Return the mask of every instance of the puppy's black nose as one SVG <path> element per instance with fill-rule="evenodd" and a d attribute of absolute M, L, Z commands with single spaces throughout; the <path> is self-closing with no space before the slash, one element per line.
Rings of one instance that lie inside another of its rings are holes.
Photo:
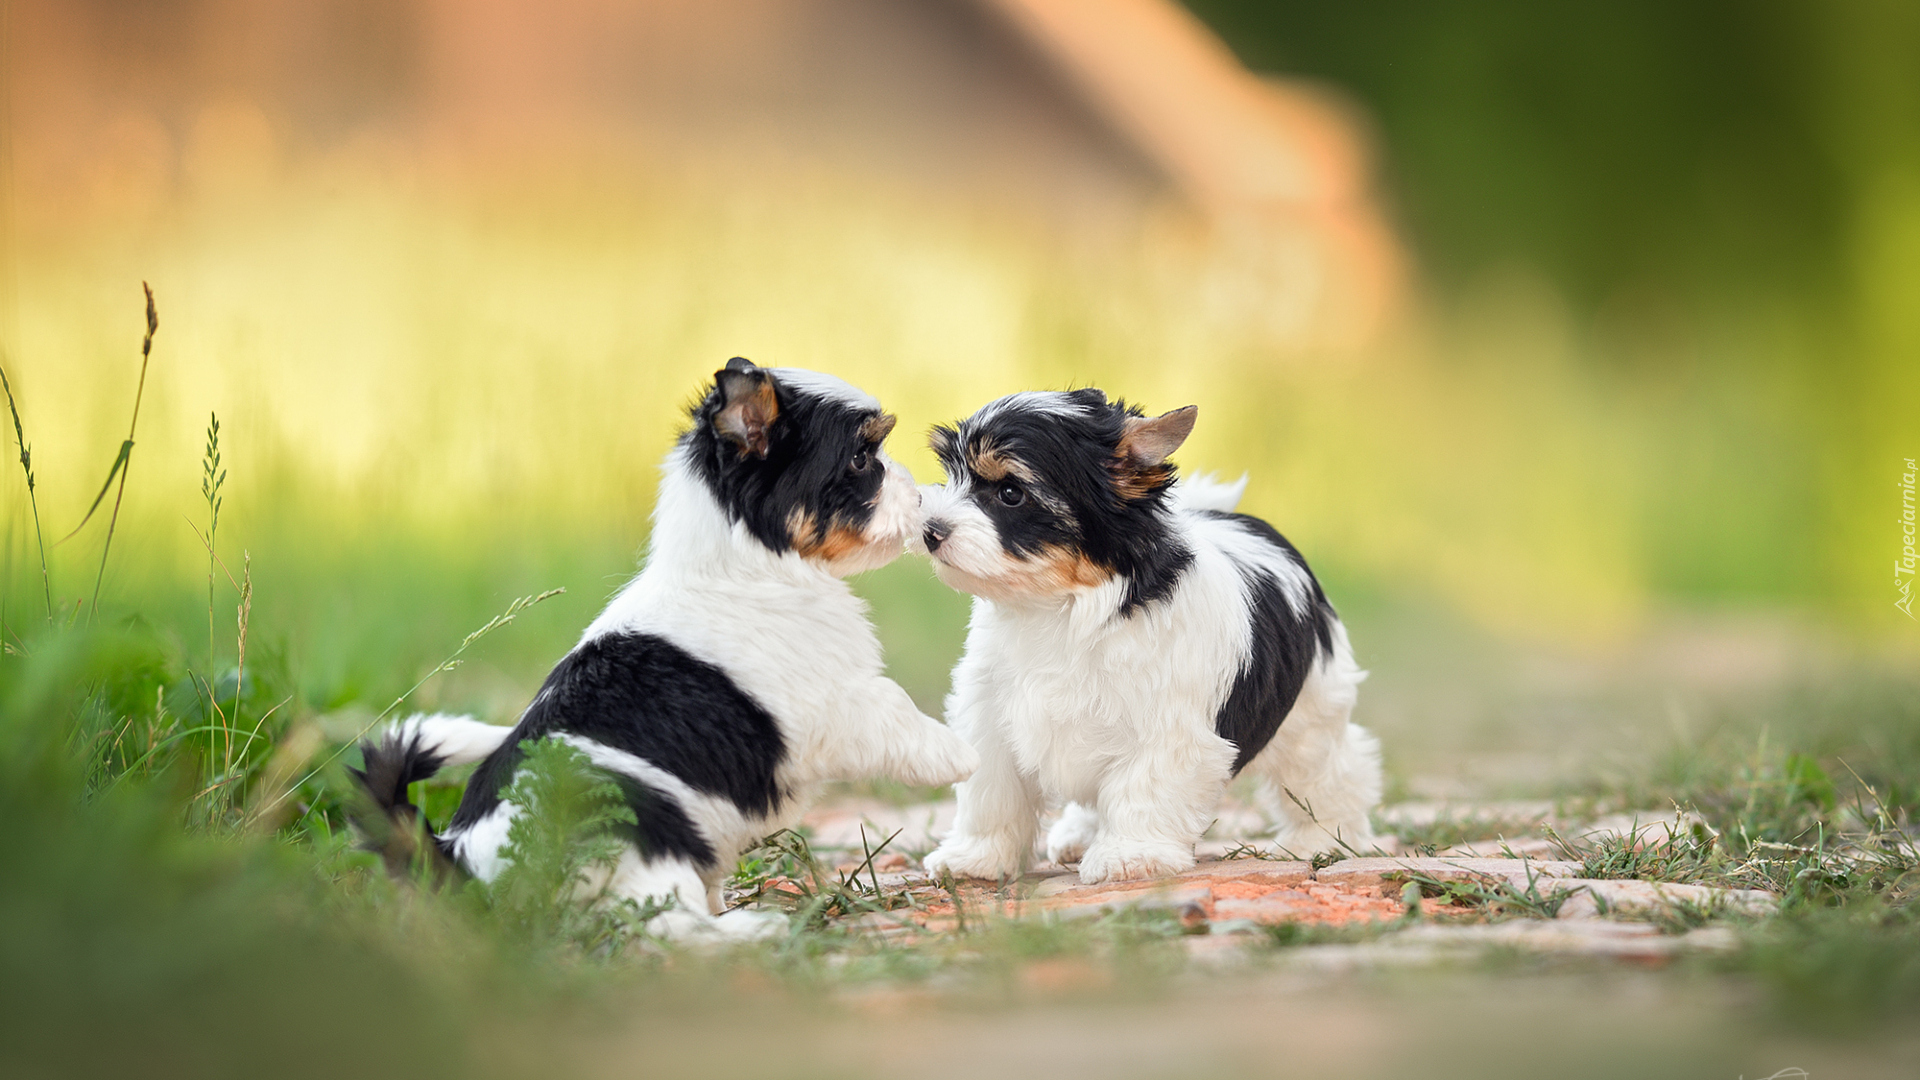
<path fill-rule="evenodd" d="M 951 527 L 948 523 L 935 519 L 927 522 L 923 532 L 923 538 L 927 551 L 932 554 L 951 533 Z"/>

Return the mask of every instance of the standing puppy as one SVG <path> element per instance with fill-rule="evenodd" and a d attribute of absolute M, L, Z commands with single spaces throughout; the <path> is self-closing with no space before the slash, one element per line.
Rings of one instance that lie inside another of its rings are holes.
<path fill-rule="evenodd" d="M 1051 801 L 1069 802 L 1047 839 L 1050 860 L 1079 863 L 1083 882 L 1156 876 L 1188 869 L 1227 782 L 1245 768 L 1259 776 L 1266 809 L 1282 822 L 1276 841 L 1294 853 L 1373 845 L 1368 816 L 1382 788 L 1376 739 L 1348 720 L 1361 679 L 1342 625 L 1299 553 L 1271 525 L 1231 511 L 1240 489 L 1176 483 L 1171 456 L 1193 428 L 1197 410 L 1188 406 L 1153 419 L 1095 390 L 1013 394 L 932 437 L 949 482 L 926 489 L 924 546 L 943 582 L 976 596 L 967 642 L 947 706 L 948 721 L 981 752 L 981 769 L 959 788 L 955 829 L 924 862 L 928 870 L 990 879 L 1018 874 L 1029 856 L 1039 815 Z"/>
<path fill-rule="evenodd" d="M 901 687 L 883 675 L 882 656 L 863 603 L 841 578 L 891 562 L 919 530 L 919 497 L 910 475 L 881 450 L 896 421 L 874 399 L 832 376 L 791 369 L 762 369 L 735 357 L 691 412 L 691 425 L 666 458 L 646 564 L 561 659 L 513 729 L 452 717 L 414 717 L 393 727 L 378 745 L 365 745 L 364 784 L 403 837 L 418 826 L 405 786 L 451 765 L 480 761 L 446 833 L 433 838 L 438 852 L 481 880 L 495 877 L 516 805 L 503 801 L 528 739 L 557 738 L 577 747 L 621 786 L 638 822 L 607 886 L 614 897 L 676 901 L 655 927 L 676 934 L 765 927 L 744 911 L 715 922 L 721 883 L 746 847 L 799 819 L 825 781 L 883 775 L 921 786 L 963 780 L 978 764 L 974 749 L 943 725 L 921 714 Z"/>

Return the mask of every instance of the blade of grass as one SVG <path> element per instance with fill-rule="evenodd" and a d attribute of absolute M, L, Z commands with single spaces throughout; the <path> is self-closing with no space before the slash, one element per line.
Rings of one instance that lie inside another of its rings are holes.
<path fill-rule="evenodd" d="M 210 724 L 176 731 L 154 742 L 140 757 L 129 763 L 125 769 L 119 771 L 107 785 L 106 790 L 111 790 L 124 778 L 132 774 L 135 770 L 151 761 L 154 757 L 175 743 L 195 735 L 202 734 L 217 735 L 223 728 L 216 724 Z M 259 737 L 256 733 L 249 733 L 246 737 L 249 742 Z"/>
<path fill-rule="evenodd" d="M 151 288 L 144 280 L 142 285 L 146 300 L 146 331 L 141 348 L 141 367 L 128 435 L 122 445 L 101 492 L 83 520 L 66 539 L 70 539 L 86 525 L 104 497 L 106 488 L 113 485 L 117 473 L 119 482 L 108 526 L 89 614 L 89 622 L 97 612 L 99 597 L 123 498 L 144 390 L 154 333 L 157 329 L 157 313 Z"/>
<path fill-rule="evenodd" d="M 128 462 L 133 444 L 129 441 L 123 441 L 103 485 L 80 522 L 76 527 L 57 542 L 56 546 L 62 545 L 74 538 L 88 524 Z"/>
<path fill-rule="evenodd" d="M 242 689 L 244 682 L 246 652 L 251 606 L 252 593 L 250 573 L 250 553 L 243 551 L 243 569 L 240 600 L 237 609 L 237 635 L 236 684 L 231 714 L 237 726 L 240 714 Z M 229 736 L 226 767 L 231 769 L 231 736 Z"/>
<path fill-rule="evenodd" d="M 219 424 L 216 413 L 211 413 L 203 459 L 202 495 L 209 511 L 209 526 L 205 539 L 209 560 L 207 580 L 207 634 L 208 646 L 207 669 L 209 680 L 213 675 L 216 661 L 215 610 L 217 531 L 220 510 L 223 502 L 220 493 L 226 474 L 220 467 Z M 226 765 L 231 765 L 231 736 L 226 741 Z M 210 701 L 209 718 L 213 712 Z M 236 714 L 238 692 L 236 688 Z"/>
<path fill-rule="evenodd" d="M 863 822 L 860 827 L 862 846 L 865 859 L 850 876 L 849 881 L 857 886 L 860 873 L 865 870 L 869 875 L 875 897 L 880 897 L 882 890 L 877 878 L 877 871 L 873 866 L 875 858 L 884 851 L 904 829 L 897 829 L 883 840 L 878 847 L 870 847 Z"/>
<path fill-rule="evenodd" d="M 3 366 L 0 366 L 0 385 L 4 387 L 15 430 L 20 462 L 24 472 L 41 566 L 48 621 L 50 627 L 54 622 L 53 602 L 51 598 L 50 575 L 45 543 L 37 503 L 35 476 L 32 467 L 30 447 L 25 443 L 23 428 L 16 401 Z"/>

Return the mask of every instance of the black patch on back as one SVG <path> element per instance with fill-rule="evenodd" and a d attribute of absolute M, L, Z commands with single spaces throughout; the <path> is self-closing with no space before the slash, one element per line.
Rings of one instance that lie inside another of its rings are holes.
<path fill-rule="evenodd" d="M 1252 634 L 1250 654 L 1217 718 L 1215 732 L 1239 748 L 1232 768 L 1235 775 L 1269 743 L 1297 699 L 1317 655 L 1331 656 L 1333 646 L 1332 629 L 1336 614 L 1299 552 L 1267 522 L 1249 515 L 1207 511 L 1210 516 L 1232 521 L 1281 550 L 1305 574 L 1310 590 L 1305 618 L 1295 613 L 1278 579 L 1260 566 L 1238 565 L 1249 599 Z"/>
<path fill-rule="evenodd" d="M 768 453 L 764 459 L 745 454 L 713 430 L 713 417 L 724 405 L 718 388 L 710 388 L 690 412 L 692 424 L 680 439 L 696 472 L 732 521 L 744 522 L 754 537 L 776 553 L 791 549 L 789 521 L 796 510 L 804 512 L 822 527 L 834 520 L 857 532 L 863 530 L 872 518 L 874 501 L 885 478 L 885 469 L 876 461 L 859 473 L 849 467 L 862 448 L 878 452 L 879 446 L 866 439 L 863 429 L 881 410 L 859 408 L 835 399 L 817 397 L 782 383 L 770 370 L 779 411 L 768 430 Z"/>
<path fill-rule="evenodd" d="M 1193 555 L 1175 536 L 1167 519 L 1166 498 L 1176 472 L 1169 467 L 1165 482 L 1139 498 L 1125 499 L 1116 491 L 1110 469 L 1127 418 L 1144 415 L 1138 407 L 1109 401 L 1101 390 L 1089 388 L 1066 393 L 1076 409 L 1052 410 L 1014 406 L 1000 409 L 983 424 L 969 419 L 933 442 L 949 477 L 970 476 L 973 501 L 994 521 L 1004 551 L 1023 559 L 1051 546 L 1077 550 L 1096 565 L 1128 579 L 1128 591 L 1119 611 L 1123 618 L 1142 606 L 1169 597 Z M 984 441 L 1012 455 L 1035 474 L 1038 488 L 1066 506 L 1060 515 L 1031 494 L 1021 506 L 1007 507 L 994 494 L 1001 481 L 989 481 L 971 472 L 966 453 Z"/>
<path fill-rule="evenodd" d="M 746 815 L 765 816 L 777 810 L 784 796 L 775 775 L 787 749 L 774 718 L 718 668 L 655 635 L 609 634 L 581 644 L 558 663 L 506 742 L 477 767 L 450 825 L 454 828 L 469 827 L 495 809 L 521 758 L 520 742 L 559 733 L 573 734 L 631 754 L 675 776 L 700 793 L 729 801 Z M 615 774 L 639 820 L 633 835 L 646 855 L 679 855 L 710 866 L 715 854 L 671 795 Z"/>

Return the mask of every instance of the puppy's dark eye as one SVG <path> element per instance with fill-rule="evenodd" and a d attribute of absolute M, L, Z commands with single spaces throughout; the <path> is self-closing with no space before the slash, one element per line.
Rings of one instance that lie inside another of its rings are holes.
<path fill-rule="evenodd" d="M 849 464 L 850 471 L 857 474 L 866 472 L 871 466 L 873 461 L 873 455 L 870 448 L 863 448 L 854 455 Z"/>
<path fill-rule="evenodd" d="M 1004 505 L 1010 507 L 1017 507 L 1024 503 L 1026 496 L 1024 490 L 1017 485 L 1010 483 L 1004 483 L 997 488 L 995 494 L 999 501 Z"/>

